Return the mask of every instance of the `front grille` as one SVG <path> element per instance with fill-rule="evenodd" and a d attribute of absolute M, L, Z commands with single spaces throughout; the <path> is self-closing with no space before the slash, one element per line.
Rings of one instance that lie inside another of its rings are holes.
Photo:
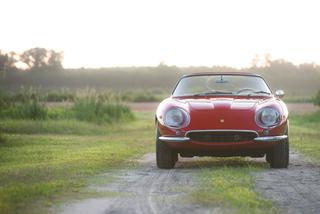
<path fill-rule="evenodd" d="M 201 142 L 235 142 L 248 141 L 252 140 L 258 136 L 256 132 L 252 131 L 190 131 L 192 132 L 188 132 L 186 136 L 190 138 L 191 140 Z"/>

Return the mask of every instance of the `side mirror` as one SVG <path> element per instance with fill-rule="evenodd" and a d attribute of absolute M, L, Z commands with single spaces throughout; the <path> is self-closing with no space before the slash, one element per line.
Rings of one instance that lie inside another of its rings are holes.
<path fill-rule="evenodd" d="M 278 98 L 283 98 L 285 94 L 283 90 L 277 90 L 276 89 L 275 94 Z"/>

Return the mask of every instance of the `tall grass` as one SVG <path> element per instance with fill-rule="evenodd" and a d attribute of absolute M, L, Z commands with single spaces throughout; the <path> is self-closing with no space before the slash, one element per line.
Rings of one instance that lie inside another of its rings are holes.
<path fill-rule="evenodd" d="M 0 97 L 0 118 L 25 119 L 43 119 L 41 120 L 47 119 L 48 114 L 48 110 L 44 104 L 39 102 L 40 97 L 35 94 L 33 94 L 25 93 L 24 95 L 20 97 L 19 101 L 16 101 L 12 99 L 3 99 L 3 97 Z"/>
<path fill-rule="evenodd" d="M 77 97 L 74 102 L 74 104 L 71 108 L 67 107 L 63 108 L 47 108 L 46 103 L 42 101 L 44 97 L 40 94 L 37 94 L 33 91 L 29 91 L 19 94 L 17 100 L 13 99 L 11 95 L 4 95 L 0 96 L 0 118 L 5 119 L 30 119 L 34 120 L 61 119 L 75 119 L 83 121 L 94 122 L 99 124 L 104 123 L 109 123 L 122 121 L 126 121 L 134 119 L 133 113 L 131 112 L 129 108 L 121 104 L 120 103 L 118 95 L 112 92 L 98 93 L 95 90 L 89 89 L 83 92 L 79 92 L 73 97 Z"/>
<path fill-rule="evenodd" d="M 162 93 L 156 93 L 152 91 L 147 91 L 138 90 L 134 91 L 128 91 L 121 93 L 121 100 L 129 102 L 156 102 L 162 100 L 164 97 Z"/>
<path fill-rule="evenodd" d="M 289 130 L 290 138 L 290 142 L 293 148 L 299 151 L 315 160 L 320 160 L 320 132 L 319 133 L 320 125 L 320 111 L 316 112 L 302 115 L 292 115 L 290 118 L 290 132 Z"/>
<path fill-rule="evenodd" d="M 121 102 L 152 102 L 161 101 L 163 98 L 168 96 L 168 94 L 162 90 L 158 89 L 141 90 L 132 90 L 118 91 L 102 89 L 98 90 L 89 87 L 77 89 L 63 88 L 59 90 L 55 90 L 47 91 L 43 89 L 39 88 L 26 88 L 22 87 L 19 91 L 14 92 L 8 91 L 0 93 L 0 107 L 2 102 L 8 103 L 13 102 L 24 102 L 27 100 L 29 100 L 31 95 L 36 95 L 40 102 L 74 102 L 76 99 L 93 95 L 103 97 L 104 100 L 114 101 Z"/>
<path fill-rule="evenodd" d="M 121 121 L 126 121 L 134 119 L 134 115 L 127 106 L 124 106 L 118 103 L 110 103 L 98 97 L 90 97 L 86 98 L 82 98 L 77 100 L 71 110 L 74 114 L 75 118 L 82 121 L 86 121 L 100 123 L 106 122 L 109 123 Z"/>

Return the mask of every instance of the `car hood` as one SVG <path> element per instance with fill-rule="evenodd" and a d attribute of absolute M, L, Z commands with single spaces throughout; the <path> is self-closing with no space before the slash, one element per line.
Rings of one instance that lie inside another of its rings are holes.
<path fill-rule="evenodd" d="M 213 98 L 209 99 L 190 99 L 180 100 L 178 101 L 187 104 L 190 111 L 195 110 L 210 110 L 214 109 L 227 110 L 247 110 L 255 108 L 256 105 L 264 101 L 264 99 L 247 99 L 227 98 Z"/>
<path fill-rule="evenodd" d="M 198 99 L 181 99 L 175 100 L 182 104 L 184 108 L 188 110 L 190 114 L 190 124 L 188 128 L 193 130 L 224 129 L 235 129 L 237 130 L 242 129 L 242 130 L 246 129 L 250 130 L 254 127 L 257 128 L 255 121 L 255 114 L 257 107 L 267 102 L 274 98 L 263 98 L 220 98 Z"/>

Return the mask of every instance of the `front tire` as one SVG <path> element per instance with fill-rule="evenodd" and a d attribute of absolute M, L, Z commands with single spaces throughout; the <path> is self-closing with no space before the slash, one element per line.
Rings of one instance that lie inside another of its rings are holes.
<path fill-rule="evenodd" d="M 289 164 L 289 138 L 287 138 L 287 139 L 280 142 L 273 148 L 273 150 L 270 155 L 270 167 L 273 168 L 287 168 Z"/>
<path fill-rule="evenodd" d="M 160 139 L 159 141 L 160 134 L 159 130 L 157 127 L 156 136 L 156 159 L 157 167 L 163 169 L 172 169 L 174 166 L 178 159 L 178 154 L 168 147 L 164 141 L 163 143 Z"/>

